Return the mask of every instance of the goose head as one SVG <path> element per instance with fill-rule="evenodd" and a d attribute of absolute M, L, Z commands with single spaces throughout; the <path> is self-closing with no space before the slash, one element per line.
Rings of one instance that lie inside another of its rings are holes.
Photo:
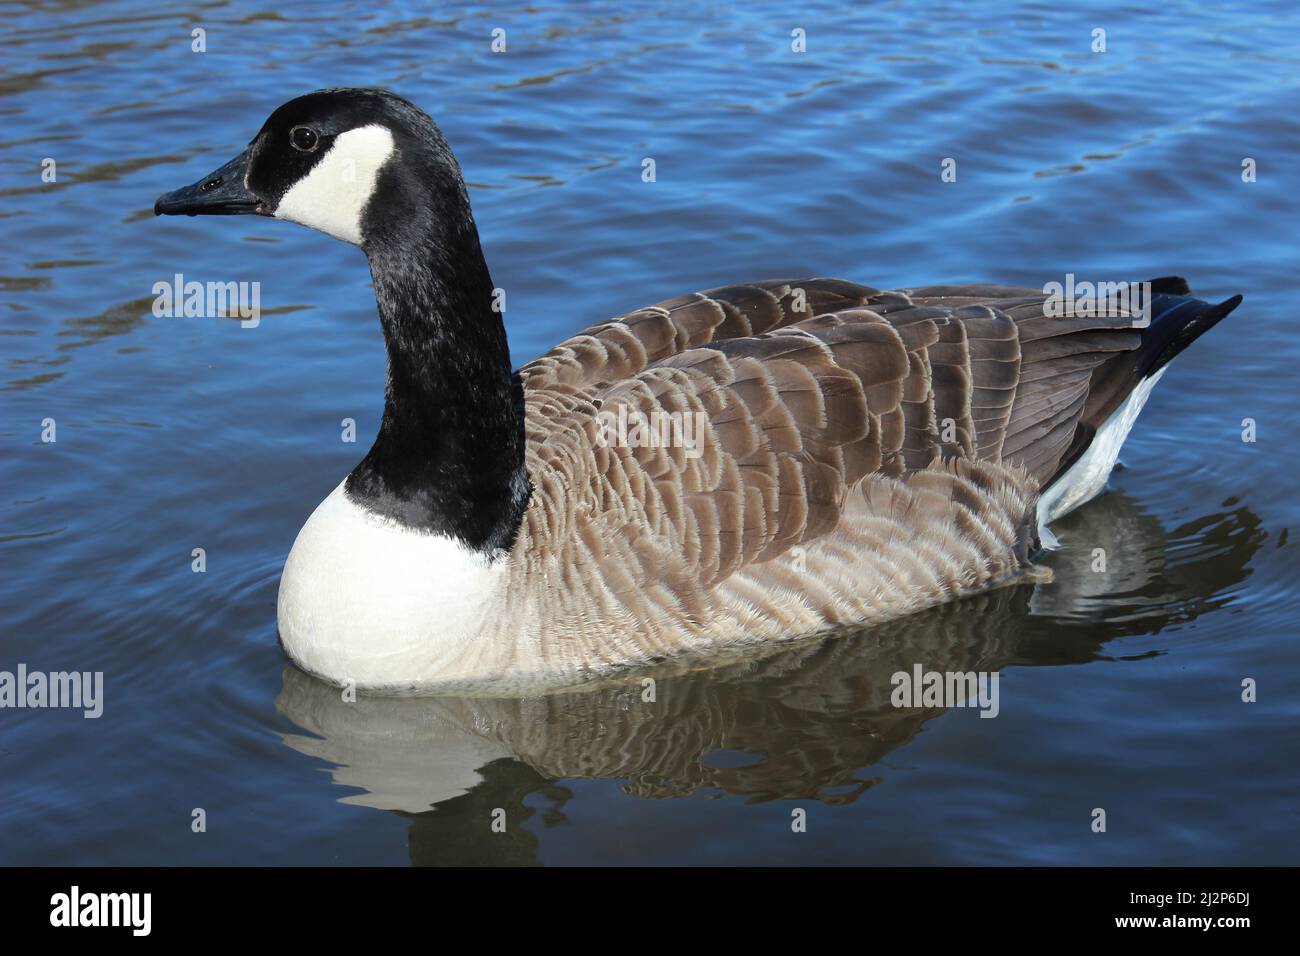
<path fill-rule="evenodd" d="M 508 344 L 460 168 L 443 135 L 427 114 L 400 96 L 378 89 L 327 89 L 294 98 L 274 111 L 242 153 L 198 182 L 158 197 L 156 215 L 260 215 L 298 223 L 361 247 L 367 255 L 388 356 L 384 414 L 373 447 L 347 478 L 348 499 L 405 526 L 454 538 L 485 554 L 495 554 L 513 541 L 531 492 L 525 469 L 522 384 L 512 373 Z"/>
<path fill-rule="evenodd" d="M 243 152 L 199 181 L 158 197 L 154 209 L 156 215 L 262 215 L 302 224 L 369 251 L 387 244 L 410 244 L 414 237 L 434 230 L 463 228 L 470 208 L 460 168 L 443 136 L 429 116 L 406 100 L 381 89 L 323 89 L 288 101 L 273 112 Z"/>

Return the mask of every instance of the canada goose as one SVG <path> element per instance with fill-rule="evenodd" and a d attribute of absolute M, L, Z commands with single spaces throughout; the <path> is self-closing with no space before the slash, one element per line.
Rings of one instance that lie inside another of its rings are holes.
<path fill-rule="evenodd" d="M 801 636 L 856 622 L 883 620 L 1014 580 L 1025 572 L 1048 523 L 1100 492 L 1139 410 L 1170 359 L 1239 304 L 1238 295 L 1214 307 L 1191 297 L 1182 278 L 1152 279 L 1147 327 L 1128 312 L 1075 303 L 1052 309 L 1043 290 L 988 285 L 940 286 L 884 291 L 834 279 L 763 281 L 683 296 L 594 325 L 514 372 L 459 164 L 433 121 L 412 103 L 380 89 L 330 89 L 307 94 L 277 108 L 242 154 L 196 184 L 159 197 L 155 214 L 259 214 L 301 223 L 362 247 L 368 258 L 389 360 L 383 421 L 369 453 L 317 508 L 297 537 L 281 578 L 277 617 L 282 645 L 299 667 L 326 680 L 374 690 L 433 690 L 482 681 L 561 683 L 690 649 Z M 701 428 L 688 446 L 687 425 Z"/>

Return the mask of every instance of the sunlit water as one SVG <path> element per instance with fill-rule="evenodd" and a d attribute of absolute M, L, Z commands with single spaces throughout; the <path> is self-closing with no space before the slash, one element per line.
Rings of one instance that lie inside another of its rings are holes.
<path fill-rule="evenodd" d="M 801 6 L 798 15 L 691 4 L 533 5 L 507 9 L 278 5 L 274 14 L 238 0 L 180 13 L 129 2 L 6 7 L 0 39 L 0 427 L 2 439 L 0 667 L 105 672 L 104 714 L 0 709 L 0 863 L 346 863 L 533 862 L 1205 863 L 1300 862 L 1294 812 L 1300 765 L 1295 543 L 1297 458 L 1295 236 L 1300 214 L 1297 30 L 1284 2 L 1229 13 L 1184 4 L 1141 15 L 1125 4 L 1078 15 L 1049 2 L 1020 8 Z M 535 700 L 363 700 L 353 703 L 288 666 L 275 640 L 277 575 L 299 526 L 362 454 L 380 414 L 385 354 L 359 250 L 285 223 L 247 219 L 153 219 L 153 197 L 208 172 L 239 150 L 280 101 L 325 85 L 388 85 L 425 107 L 441 124 L 463 164 L 518 363 L 591 322 L 687 291 L 767 276 L 834 275 L 886 287 L 950 279 L 1040 284 L 1069 272 L 1106 278 L 1184 274 L 1207 299 L 1245 292 L 1240 311 L 1174 364 L 1138 424 L 1110 493 L 1060 525 L 1054 584 L 1022 585 L 877 629 L 695 669 L 658 671 L 655 703 L 644 702 L 641 679 Z M 890 674 L 919 662 L 931 670 L 1000 670 L 1000 714 L 892 708 Z M 152 316 L 152 285 L 174 276 L 261 282 L 262 324 Z M 358 444 L 340 441 L 342 419 L 356 419 Z M 940 181 L 943 158 L 957 159 L 957 182 Z M 1243 679 L 1258 681 L 1258 702 L 1241 702 Z M 207 572 L 191 572 L 192 549 L 206 549 Z M 191 52 L 193 27 L 206 29 L 206 53 Z M 495 27 L 506 29 L 507 52 L 490 52 Z M 793 29 L 806 30 L 807 53 L 791 52 Z M 194 808 L 206 810 L 207 833 L 191 832 Z M 1107 832 L 1091 832 L 1094 808 L 1107 811 Z M 1256 160 L 1257 182 L 1242 182 L 1242 159 Z M 643 158 L 656 160 L 657 182 L 642 182 Z M 44 158 L 56 160 L 57 181 L 41 182 Z M 1094 28 L 1106 30 L 1106 52 L 1091 52 Z"/>

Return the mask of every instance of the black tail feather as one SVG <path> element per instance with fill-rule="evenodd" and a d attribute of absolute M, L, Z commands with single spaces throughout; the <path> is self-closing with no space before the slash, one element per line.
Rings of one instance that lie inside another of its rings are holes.
<path fill-rule="evenodd" d="M 1141 331 L 1141 343 L 1135 351 L 1120 353 L 1094 370 L 1089 387 L 1089 395 L 1070 444 L 1048 485 L 1061 476 L 1086 450 L 1099 428 L 1138 384 L 1164 367 L 1194 341 L 1233 311 L 1242 300 L 1241 294 L 1235 295 L 1216 305 L 1192 297 L 1187 282 L 1180 277 L 1163 277 L 1151 280 L 1150 325 Z"/>
<path fill-rule="evenodd" d="M 1191 290 L 1185 278 L 1177 276 L 1169 276 L 1149 280 L 1152 294 L 1185 295 L 1191 295 Z"/>
<path fill-rule="evenodd" d="M 1240 293 L 1214 305 L 1189 297 L 1167 309 L 1153 308 L 1153 314 L 1157 315 L 1141 346 L 1139 370 L 1141 377 L 1146 377 L 1160 370 L 1198 338 L 1234 310 L 1244 298 Z M 1161 297 L 1156 295 L 1157 304 Z"/>

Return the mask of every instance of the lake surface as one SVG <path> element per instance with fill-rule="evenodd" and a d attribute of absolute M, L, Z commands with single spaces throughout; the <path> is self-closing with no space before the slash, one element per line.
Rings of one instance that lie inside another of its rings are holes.
<path fill-rule="evenodd" d="M 1300 48 L 1293 4 L 1173 5 L 1149 13 L 1121 3 L 1068 13 L 1055 4 L 799 6 L 668 4 L 470 6 L 199 3 L 190 14 L 134 2 L 8 5 L 0 34 L 0 669 L 103 671 L 103 712 L 0 709 L 0 864 L 872 863 L 881 864 L 1300 864 L 1300 615 L 1295 606 L 1298 448 L 1295 236 L 1300 228 Z M 643 703 L 640 679 L 531 700 L 343 699 L 288 664 L 275 640 L 277 577 L 299 526 L 368 448 L 381 411 L 385 355 L 363 255 L 355 248 L 288 224 L 249 218 L 155 220 L 153 198 L 209 172 L 240 150 L 279 103 L 314 87 L 383 84 L 418 102 L 439 121 L 462 162 L 518 364 L 586 325 L 684 292 L 768 276 L 835 275 L 883 288 L 974 279 L 1039 286 L 1069 273 L 1103 279 L 1184 275 L 1207 300 L 1246 294 L 1236 314 L 1173 363 L 1130 438 L 1110 492 L 1056 527 L 1063 547 L 1044 559 L 1056 581 L 1009 588 L 895 624 L 699 668 L 656 671 L 656 702 Z M 890 674 L 919 662 L 929 669 L 1000 671 L 1000 714 L 890 706 Z M 153 284 L 179 273 L 192 280 L 260 281 L 262 322 L 153 316 Z M 357 422 L 357 443 L 341 441 L 342 419 Z M 506 30 L 506 53 L 491 52 L 493 29 Z M 941 181 L 943 159 L 956 159 L 957 181 Z M 206 53 L 193 52 L 192 28 L 205 29 Z M 1092 832 L 1093 809 L 1106 810 L 1106 833 Z"/>

